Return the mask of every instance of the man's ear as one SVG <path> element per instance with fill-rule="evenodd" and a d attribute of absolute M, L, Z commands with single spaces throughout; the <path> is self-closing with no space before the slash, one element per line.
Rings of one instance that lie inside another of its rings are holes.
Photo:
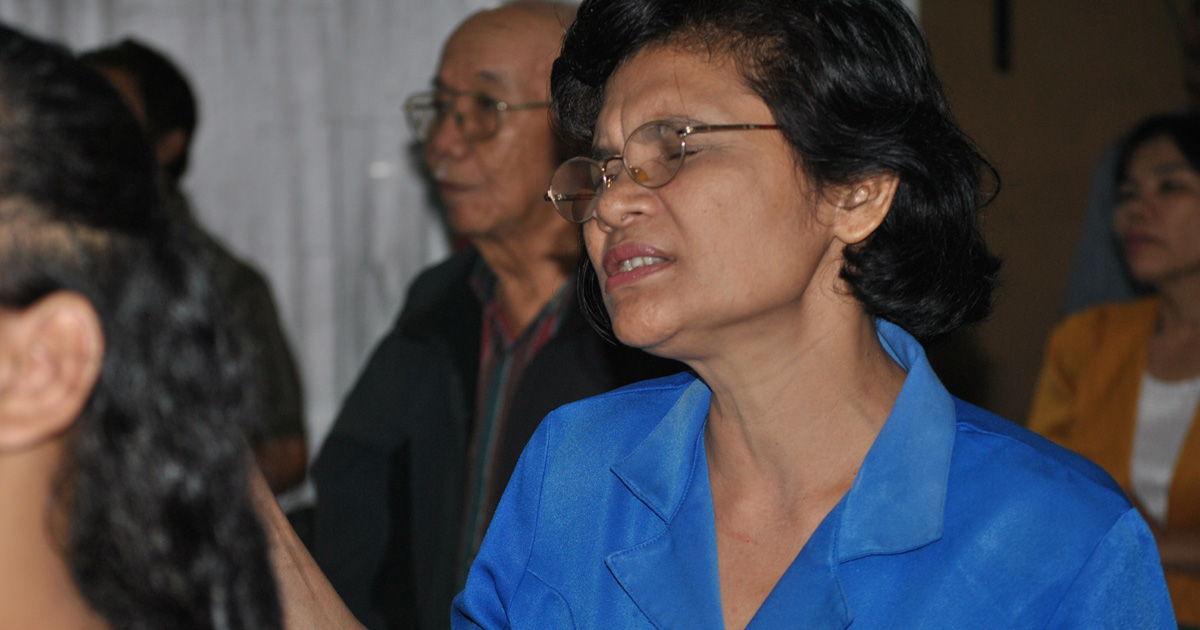
<path fill-rule="evenodd" d="M 76 293 L 61 291 L 48 295 L 21 311 L 0 311 L 0 452 L 26 449 L 56 437 L 72 425 L 89 398 L 99 375 L 104 349 L 103 331 L 98 317 L 90 302 Z"/>
<path fill-rule="evenodd" d="M 859 181 L 844 189 L 838 190 L 834 198 L 836 204 L 835 235 L 847 245 L 854 245 L 866 239 L 883 221 L 889 212 L 899 181 L 898 175 L 890 173 L 882 173 Z"/>

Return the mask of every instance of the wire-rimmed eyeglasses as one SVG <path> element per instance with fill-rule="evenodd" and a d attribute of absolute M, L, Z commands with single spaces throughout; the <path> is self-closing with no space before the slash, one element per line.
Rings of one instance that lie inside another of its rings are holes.
<path fill-rule="evenodd" d="M 667 120 L 654 120 L 639 126 L 626 140 L 620 154 L 610 156 L 600 161 L 585 157 L 572 158 L 559 166 L 553 175 L 545 199 L 552 202 L 560 215 L 571 222 L 584 223 L 594 217 L 599 198 L 610 185 L 616 173 L 609 175 L 608 166 L 612 160 L 620 160 L 624 171 L 633 181 L 646 188 L 659 188 L 670 182 L 681 169 L 687 155 L 687 136 L 694 134 L 727 131 L 765 130 L 778 129 L 775 124 L 743 124 L 693 125 Z"/>
<path fill-rule="evenodd" d="M 404 106 L 406 118 L 412 132 L 417 140 L 424 142 L 431 136 L 433 131 L 450 118 L 457 126 L 460 133 L 468 140 L 477 142 L 490 139 L 498 132 L 504 112 L 543 108 L 549 107 L 549 102 L 508 103 L 483 92 L 440 89 L 436 91 L 418 93 L 408 96 Z"/>

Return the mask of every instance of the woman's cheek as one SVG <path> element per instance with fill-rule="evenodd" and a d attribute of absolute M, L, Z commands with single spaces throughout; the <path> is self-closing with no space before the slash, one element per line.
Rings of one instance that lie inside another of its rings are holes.
<path fill-rule="evenodd" d="M 596 275 L 599 281 L 599 288 L 603 291 L 604 284 L 606 280 L 606 275 L 603 266 L 604 244 L 604 237 L 600 230 L 596 226 L 596 221 L 594 218 L 583 225 L 583 238 L 586 252 L 593 267 Z"/>

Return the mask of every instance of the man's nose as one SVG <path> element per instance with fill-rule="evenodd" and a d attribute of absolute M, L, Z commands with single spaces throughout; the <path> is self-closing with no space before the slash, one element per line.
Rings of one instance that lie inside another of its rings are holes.
<path fill-rule="evenodd" d="M 430 156 L 448 156 L 459 157 L 465 154 L 469 148 L 471 143 L 464 132 L 465 124 L 463 113 L 457 111 L 451 111 L 434 121 L 429 131 L 425 146 L 425 153 Z"/>

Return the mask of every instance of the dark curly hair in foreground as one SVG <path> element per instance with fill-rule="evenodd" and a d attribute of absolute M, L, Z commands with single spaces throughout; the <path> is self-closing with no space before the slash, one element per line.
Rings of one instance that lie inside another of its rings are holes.
<path fill-rule="evenodd" d="M 97 385 L 71 432 L 57 484 L 57 498 L 66 513 L 65 555 L 81 592 L 92 607 L 116 629 L 276 629 L 282 625 L 265 538 L 249 501 L 247 478 L 248 459 L 239 436 L 246 413 L 240 387 L 241 361 L 218 310 L 199 248 L 165 219 L 160 209 L 156 166 L 140 127 L 108 83 L 63 50 L 0 26 L 0 270 L 0 306 L 20 310 L 54 291 L 74 291 L 90 301 L 101 321 L 106 346 Z"/>
<path fill-rule="evenodd" d="M 622 63 L 649 46 L 665 45 L 733 58 L 748 84 L 763 100 L 815 186 L 848 185 L 880 172 L 899 175 L 899 185 L 889 215 L 870 238 L 847 251 L 843 276 L 868 313 L 893 322 L 923 341 L 935 340 L 989 315 L 1000 261 L 988 252 L 979 228 L 979 214 L 985 202 L 980 172 L 996 173 L 957 126 L 930 61 L 924 38 L 906 8 L 896 0 L 584 0 L 552 70 L 552 101 L 562 136 L 579 150 L 591 146 L 593 129 L 605 97 L 606 82 Z M 587 265 L 580 291 L 595 291 L 594 273 Z"/>

